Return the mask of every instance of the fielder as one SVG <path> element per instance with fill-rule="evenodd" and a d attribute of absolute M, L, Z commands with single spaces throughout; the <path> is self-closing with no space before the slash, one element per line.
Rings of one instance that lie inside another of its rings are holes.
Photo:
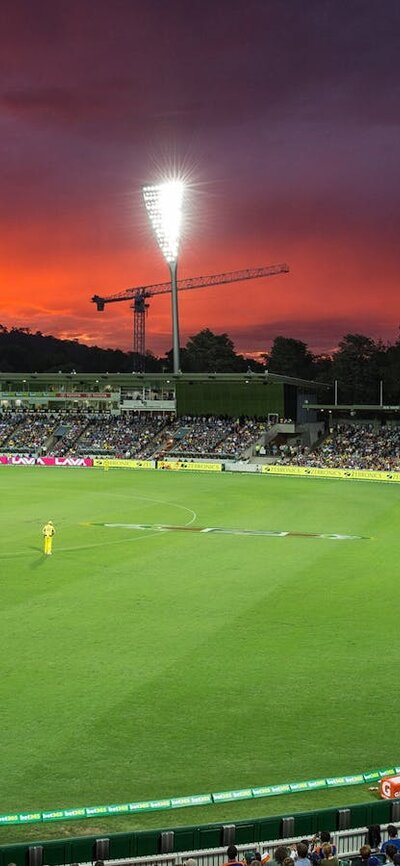
<path fill-rule="evenodd" d="M 53 524 L 50 519 L 43 527 L 42 532 L 44 539 L 44 555 L 52 555 L 52 544 L 53 538 L 55 534 L 55 529 Z"/>

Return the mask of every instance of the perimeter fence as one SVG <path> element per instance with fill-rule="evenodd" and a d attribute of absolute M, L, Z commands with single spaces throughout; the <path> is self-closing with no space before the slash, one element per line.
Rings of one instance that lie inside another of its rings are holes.
<path fill-rule="evenodd" d="M 265 475 L 287 476 L 307 478 L 307 477 L 340 480 L 362 480 L 393 483 L 400 482 L 400 472 L 390 471 L 329 468 L 321 468 L 272 464 L 247 463 L 243 461 L 213 461 L 204 459 L 190 460 L 147 460 L 107 457 L 63 457 L 11 454 L 0 454 L 0 465 L 78 468 L 100 468 L 104 469 L 121 468 L 133 470 L 189 471 L 202 472 L 249 472 Z"/>
<path fill-rule="evenodd" d="M 125 861 L 149 866 L 164 863 L 168 866 L 177 866 L 190 856 L 196 861 L 196 866 L 219 866 L 226 858 L 226 849 L 229 844 L 236 844 L 241 853 L 251 850 L 264 854 L 266 850 L 272 857 L 279 844 L 290 844 L 305 838 L 309 839 L 325 829 L 332 834 L 340 858 L 348 858 L 358 853 L 360 846 L 365 840 L 366 828 L 372 824 L 380 824 L 385 829 L 390 822 L 400 827 L 400 800 L 372 800 L 368 803 L 352 805 L 344 808 L 322 809 L 290 815 L 241 820 L 235 823 L 219 823 L 153 830 L 135 831 L 105 835 L 91 835 L 28 843 L 9 844 L 0 846 L 0 866 L 6 866 L 11 863 L 21 866 L 65 866 L 72 863 L 92 863 L 99 859 L 109 861 L 110 865 Z M 382 838 L 387 838 L 383 829 Z"/>

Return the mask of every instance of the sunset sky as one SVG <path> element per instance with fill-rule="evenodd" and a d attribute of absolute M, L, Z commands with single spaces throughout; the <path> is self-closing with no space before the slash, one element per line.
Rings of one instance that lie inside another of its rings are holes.
<path fill-rule="evenodd" d="M 107 294 L 168 279 L 168 273 L 149 226 L 141 198 L 141 185 L 179 169 L 188 181 L 187 220 L 180 258 L 180 277 L 287 262 L 290 275 L 182 294 L 180 301 L 181 342 L 204 327 L 230 334 L 238 352 L 264 352 L 278 334 L 305 340 L 314 351 L 331 351 L 344 333 L 356 331 L 387 340 L 396 340 L 400 318 L 400 0 L 2 0 L 0 10 L 0 322 L 107 346 L 131 349 L 132 315 L 128 304 L 112 305 L 101 315 L 89 300 L 94 293 Z M 170 296 L 153 299 L 147 321 L 148 347 L 158 355 L 171 348 Z"/>

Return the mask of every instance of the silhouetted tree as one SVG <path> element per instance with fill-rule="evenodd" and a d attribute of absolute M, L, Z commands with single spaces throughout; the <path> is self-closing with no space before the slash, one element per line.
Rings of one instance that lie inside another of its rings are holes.
<path fill-rule="evenodd" d="M 332 357 L 328 355 L 316 355 L 313 359 L 313 379 L 320 382 L 329 383 L 332 381 Z"/>
<path fill-rule="evenodd" d="M 339 393 L 339 402 L 368 403 L 378 404 L 379 400 L 379 382 L 383 374 L 385 349 L 381 343 L 376 343 L 372 338 L 359 334 L 347 334 L 339 343 L 339 349 L 334 353 L 332 367 L 332 377 L 338 381 Z"/>
<path fill-rule="evenodd" d="M 266 356 L 267 367 L 270 372 L 295 377 L 307 379 L 312 379 L 314 372 L 314 359 L 312 354 L 305 343 L 299 340 L 278 336 L 274 340 L 271 350 Z"/>
<path fill-rule="evenodd" d="M 180 349 L 180 363 L 182 372 L 245 372 L 249 369 L 256 371 L 264 368 L 256 361 L 235 353 L 233 342 L 226 333 L 216 335 L 209 329 L 204 329 L 195 335 L 189 338 L 186 347 Z M 172 370 L 172 350 L 166 356 L 169 370 Z"/>
<path fill-rule="evenodd" d="M 400 405 L 400 334 L 395 343 L 387 347 L 385 358 L 385 366 L 382 377 L 384 384 L 384 403 L 392 405 Z"/>

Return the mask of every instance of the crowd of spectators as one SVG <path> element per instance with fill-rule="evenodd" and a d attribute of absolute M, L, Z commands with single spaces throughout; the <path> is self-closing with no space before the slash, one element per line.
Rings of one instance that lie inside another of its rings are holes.
<path fill-rule="evenodd" d="M 91 416 L 88 420 L 86 427 L 76 444 L 76 449 L 79 454 L 100 454 L 126 458 L 135 457 L 143 457 L 152 447 L 153 440 L 166 425 L 167 417 L 163 415 L 147 414 L 132 414 L 124 413 L 118 416 L 104 415 Z"/>
<path fill-rule="evenodd" d="M 127 413 L 116 416 L 105 413 L 91 413 L 87 411 L 74 411 L 24 410 L 14 411 L 8 410 L 0 413 L 0 447 L 14 452 L 68 456 L 87 454 L 106 454 L 119 457 L 133 457 L 142 456 L 144 451 L 153 449 L 152 443 L 157 435 L 165 426 L 170 416 L 153 414 Z"/>
<path fill-rule="evenodd" d="M 6 411 L 8 412 L 3 412 L 0 416 L 0 447 L 7 441 L 15 429 L 21 422 L 23 419 L 23 414 L 20 412 Z"/>
<path fill-rule="evenodd" d="M 178 428 L 172 448 L 170 450 L 171 456 L 184 457 L 212 456 L 232 431 L 234 426 L 233 420 L 229 418 L 196 417 L 194 418 L 179 419 Z"/>
<path fill-rule="evenodd" d="M 77 452 L 77 443 L 89 423 L 89 418 L 87 413 L 82 413 L 78 412 L 73 415 L 61 420 L 61 425 L 67 428 L 66 432 L 57 439 L 51 446 L 51 454 L 55 456 L 74 456 Z"/>
<path fill-rule="evenodd" d="M 233 429 L 228 435 L 223 443 L 223 455 L 232 459 L 238 459 L 248 447 L 258 441 L 270 426 L 267 421 L 261 421 L 253 419 L 245 419 L 242 423 L 239 419 L 235 424 Z M 265 449 L 262 444 L 261 447 L 265 453 Z"/>
<path fill-rule="evenodd" d="M 244 418 L 232 419 L 232 418 L 208 416 L 198 417 L 185 416 L 178 419 L 164 431 L 164 436 L 157 441 L 154 456 L 159 457 L 167 456 L 172 458 L 185 459 L 205 458 L 232 459 L 239 459 L 251 444 L 258 440 L 268 427 L 268 422 Z"/>
<path fill-rule="evenodd" d="M 387 828 L 388 839 L 382 845 L 380 825 L 368 826 L 365 842 L 359 849 L 359 854 L 349 860 L 347 855 L 342 860 L 329 831 L 323 831 L 310 839 L 304 839 L 296 843 L 282 844 L 276 847 L 272 854 L 266 851 L 262 854 L 255 850 L 249 850 L 239 859 L 238 851 L 235 845 L 230 845 L 227 850 L 227 859 L 222 866 L 257 866 L 257 861 L 268 866 L 326 866 L 338 866 L 350 863 L 354 866 L 381 866 L 385 864 L 400 866 L 400 840 L 395 826 L 390 824 Z M 194 866 L 191 862 L 186 860 L 186 866 Z"/>
<path fill-rule="evenodd" d="M 313 450 L 302 445 L 287 443 L 279 446 L 277 450 L 279 463 L 283 464 L 322 468 L 326 467 L 371 470 L 378 470 L 391 471 L 400 469 L 400 426 L 389 426 L 375 427 L 371 425 L 353 425 L 347 424 L 336 427 L 330 435 L 323 441 L 321 445 Z"/>
<path fill-rule="evenodd" d="M 271 426 L 267 420 L 210 416 L 177 418 L 169 413 L 123 413 L 118 415 L 102 412 L 51 410 L 30 410 L 8 410 L 0 413 L 0 447 L 15 452 L 64 456 L 85 455 L 105 455 L 128 458 L 159 458 L 168 457 L 182 460 L 207 459 L 228 459 L 237 460 L 248 454 L 252 445 L 254 454 L 264 456 L 265 450 L 263 435 Z M 268 454 L 284 465 L 393 471 L 400 470 L 400 426 L 377 426 L 370 424 L 342 424 L 333 429 L 320 445 L 309 448 L 293 438 L 280 441 L 279 437 L 267 446 Z"/>
<path fill-rule="evenodd" d="M 46 449 L 47 442 L 53 434 L 60 421 L 60 416 L 58 412 L 38 411 L 30 411 L 22 413 L 8 413 L 2 416 L 3 433 L 4 437 L 1 442 L 2 446 L 12 451 L 19 451 L 22 453 L 43 453 Z"/>

